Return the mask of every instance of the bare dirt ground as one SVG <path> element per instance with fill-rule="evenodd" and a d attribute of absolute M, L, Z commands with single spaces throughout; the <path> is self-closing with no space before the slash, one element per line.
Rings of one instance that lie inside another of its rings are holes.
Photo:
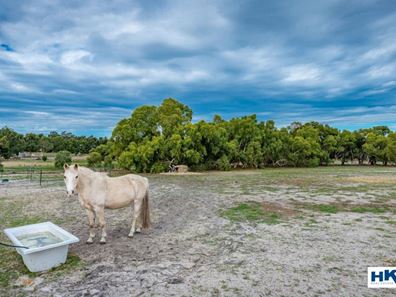
<path fill-rule="evenodd" d="M 0 188 L 0 196 L 7 201 L 23 201 L 20 212 L 25 215 L 40 215 L 44 220 L 59 221 L 61 226 L 80 238 L 80 243 L 71 246 L 71 252 L 79 256 L 84 264 L 72 271 L 55 278 L 42 274 L 33 278 L 33 285 L 25 286 L 16 282 L 11 286 L 0 289 L 0 295 L 59 296 L 304 296 L 395 296 L 395 289 L 367 289 L 367 266 L 396 266 L 396 183 L 388 183 L 383 180 L 394 180 L 396 168 L 371 168 L 337 168 L 264 170 L 217 173 L 206 173 L 198 175 L 149 175 L 153 228 L 131 239 L 127 237 L 130 225 L 131 209 L 107 210 L 108 244 L 101 245 L 97 242 L 91 245 L 84 244 L 87 237 L 87 219 L 76 198 L 67 199 L 64 186 L 39 187 L 35 185 L 19 187 Z M 221 211 L 247 201 L 261 202 L 265 211 L 273 211 L 283 215 L 281 221 L 276 224 L 242 221 L 233 221 L 221 216 Z M 327 206 L 337 206 L 336 211 L 328 211 Z M 326 205 L 323 209 L 315 206 Z M 368 205 L 373 208 L 361 208 Z"/>

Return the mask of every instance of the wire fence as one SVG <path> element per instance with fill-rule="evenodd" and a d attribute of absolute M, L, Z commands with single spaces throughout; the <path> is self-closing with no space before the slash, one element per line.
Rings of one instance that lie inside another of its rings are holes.
<path fill-rule="evenodd" d="M 1 185 L 9 187 L 25 185 L 51 186 L 60 185 L 62 184 L 63 176 L 62 171 L 52 171 L 37 169 L 30 168 L 23 170 L 9 170 L 5 169 L 4 171 L 0 173 L 0 181 Z"/>
<path fill-rule="evenodd" d="M 59 186 L 63 185 L 63 170 L 46 170 L 35 168 L 25 168 L 23 169 L 4 169 L 0 174 L 0 186 L 13 187 L 20 187 L 21 185 L 46 187 Z M 122 175 L 128 173 L 128 171 L 116 169 L 117 170 L 105 170 L 102 168 L 96 168 L 95 171 L 107 173 L 110 176 L 117 176 Z"/>

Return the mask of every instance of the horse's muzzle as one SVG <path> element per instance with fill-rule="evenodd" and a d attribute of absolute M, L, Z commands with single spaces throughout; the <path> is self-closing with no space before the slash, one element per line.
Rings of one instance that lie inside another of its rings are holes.
<path fill-rule="evenodd" d="M 68 198 L 73 197 L 71 196 L 75 195 L 75 191 L 74 190 L 70 191 L 72 192 L 66 191 Z"/>

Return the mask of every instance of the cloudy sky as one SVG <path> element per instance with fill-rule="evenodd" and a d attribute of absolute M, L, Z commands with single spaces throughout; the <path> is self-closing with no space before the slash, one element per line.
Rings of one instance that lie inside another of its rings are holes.
<path fill-rule="evenodd" d="M 261 120 L 274 119 L 279 127 L 295 121 L 318 121 L 338 127 L 351 129 L 384 124 L 396 129 L 396 5 L 394 1 L 349 0 L 299 1 L 214 1 L 131 1 L 18 1 L 0 0 L 0 126 L 8 125 L 20 132 L 48 132 L 52 130 L 65 130 L 80 134 L 109 135 L 117 120 L 129 115 L 135 107 L 144 104 L 159 104 L 165 97 L 174 97 L 189 105 L 194 111 L 194 120 L 210 120 L 215 113 L 225 118 L 256 113 Z"/>

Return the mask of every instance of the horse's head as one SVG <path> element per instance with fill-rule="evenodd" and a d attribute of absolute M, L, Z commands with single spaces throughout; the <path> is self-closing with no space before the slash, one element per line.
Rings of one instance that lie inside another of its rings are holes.
<path fill-rule="evenodd" d="M 70 197 L 74 194 L 77 193 L 76 190 L 77 185 L 79 176 L 78 174 L 79 174 L 78 166 L 76 163 L 74 166 L 70 166 L 66 164 L 64 166 L 64 180 L 66 185 L 67 191 L 68 196 Z"/>

